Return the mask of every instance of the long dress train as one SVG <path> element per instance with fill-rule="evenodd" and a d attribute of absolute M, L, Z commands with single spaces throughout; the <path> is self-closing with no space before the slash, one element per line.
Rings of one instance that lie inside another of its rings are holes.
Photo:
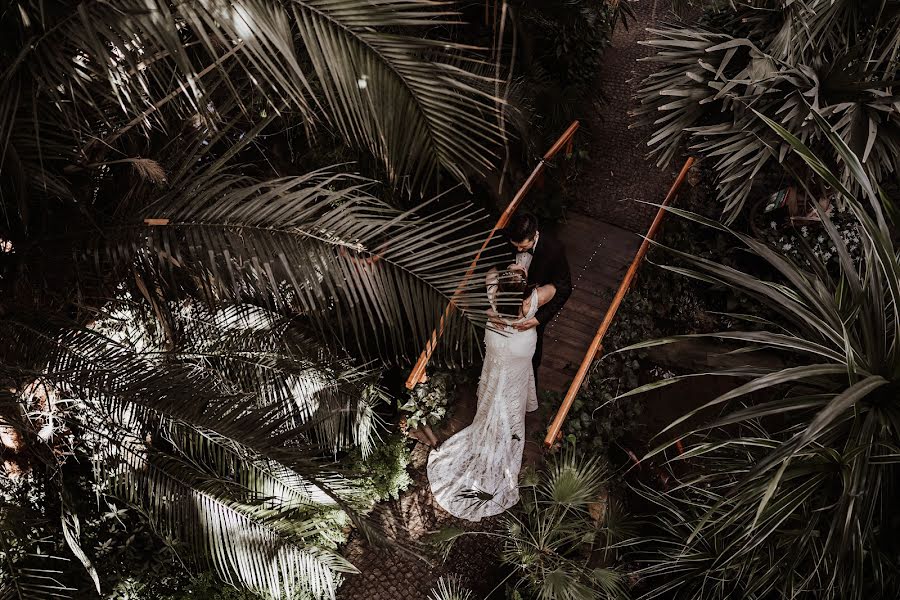
<path fill-rule="evenodd" d="M 507 326 L 503 332 L 487 327 L 485 337 L 486 353 L 477 393 L 477 411 L 472 424 L 451 437 L 429 455 L 427 472 L 433 495 L 440 506 L 455 516 L 473 521 L 501 513 L 519 501 L 518 480 L 525 440 L 525 412 L 537 409 L 537 399 L 532 361 L 537 339 L 536 330 L 519 331 Z M 530 307 L 522 321 L 533 317 L 537 310 L 538 298 L 535 290 L 530 297 Z"/>

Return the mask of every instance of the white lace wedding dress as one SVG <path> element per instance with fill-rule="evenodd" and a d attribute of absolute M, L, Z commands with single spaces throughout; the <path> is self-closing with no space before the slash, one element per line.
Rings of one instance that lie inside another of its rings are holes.
<path fill-rule="evenodd" d="M 455 434 L 429 455 L 427 473 L 433 495 L 440 506 L 455 516 L 473 521 L 501 513 L 519 501 L 518 478 L 522 460 L 525 437 L 525 413 L 538 409 L 532 360 L 538 335 L 534 328 L 522 332 L 507 326 L 501 332 L 491 327 L 487 327 L 485 337 L 486 353 L 477 393 L 477 412 L 471 425 Z M 529 299 L 529 308 L 522 320 L 532 318 L 538 309 L 537 291 L 533 291 Z"/>

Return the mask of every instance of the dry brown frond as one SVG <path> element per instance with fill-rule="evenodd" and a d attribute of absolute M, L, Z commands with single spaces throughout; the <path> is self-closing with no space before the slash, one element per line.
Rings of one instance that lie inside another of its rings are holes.
<path fill-rule="evenodd" d="M 154 160 L 145 158 L 135 158 L 129 160 L 140 177 L 155 184 L 164 183 L 166 180 L 166 173 L 160 164 Z"/>

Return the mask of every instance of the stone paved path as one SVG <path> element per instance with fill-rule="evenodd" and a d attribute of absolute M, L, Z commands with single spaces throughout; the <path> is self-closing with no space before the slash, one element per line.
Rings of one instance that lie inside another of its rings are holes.
<path fill-rule="evenodd" d="M 591 166 L 582 170 L 578 199 L 572 210 L 632 232 L 644 233 L 657 210 L 638 201 L 659 202 L 674 179 L 677 168 L 661 170 L 645 159 L 648 131 L 627 128 L 631 121 L 627 113 L 635 106 L 633 95 L 640 81 L 650 70 L 650 64 L 635 61 L 650 52 L 636 43 L 648 35 L 645 29 L 666 18 L 670 0 L 640 0 L 633 3 L 637 17 L 627 31 L 620 28 L 605 56 L 600 88 L 607 101 L 596 114 L 588 115 L 582 122 L 589 133 L 581 143 L 588 143 Z M 393 532 L 408 551 L 387 547 L 374 547 L 354 533 L 342 552 L 362 573 L 348 577 L 338 594 L 339 600 L 425 600 L 441 575 L 454 573 L 481 599 L 503 579 L 497 563 L 498 541 L 486 536 L 466 536 L 454 548 L 446 562 L 442 562 L 423 542 L 429 533 L 444 528 L 453 527 L 473 531 L 490 531 L 500 526 L 497 518 L 471 523 L 454 518 L 435 504 L 429 491 L 424 468 L 427 462 L 428 447 L 417 443 L 411 468 L 415 484 L 397 500 L 380 507 L 377 517 L 385 530 Z M 541 460 L 541 439 L 548 420 L 548 414 L 530 416 L 526 423 L 526 463 L 535 464 Z M 474 413 L 474 393 L 470 388 L 459 400 L 454 417 L 444 431 L 436 432 L 441 440 L 470 423 Z"/>
<path fill-rule="evenodd" d="M 650 131 L 646 128 L 629 128 L 633 120 L 628 113 L 639 105 L 633 98 L 642 79 L 652 71 L 652 63 L 637 60 L 651 54 L 650 49 L 637 43 L 651 35 L 645 30 L 671 18 L 671 0 L 639 0 L 632 2 L 636 18 L 626 30 L 620 26 L 614 34 L 611 47 L 605 51 L 601 71 L 601 93 L 606 100 L 594 114 L 586 115 L 582 122 L 588 134 L 589 165 L 583 167 L 578 184 L 580 189 L 573 210 L 633 232 L 644 233 L 658 210 L 641 202 L 661 202 L 681 165 L 671 165 L 666 169 L 656 168 L 654 161 L 645 159 Z"/>

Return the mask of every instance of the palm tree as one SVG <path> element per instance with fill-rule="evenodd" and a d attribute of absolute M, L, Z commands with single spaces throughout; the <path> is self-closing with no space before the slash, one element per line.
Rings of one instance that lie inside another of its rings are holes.
<path fill-rule="evenodd" d="M 709 158 L 715 173 L 727 223 L 733 221 L 742 210 L 757 175 L 790 158 L 790 146 L 771 132 L 760 115 L 776 120 L 834 165 L 840 162 L 814 121 L 808 118 L 808 105 L 834 127 L 860 158 L 870 179 L 881 183 L 894 172 L 900 153 L 900 115 L 893 92 L 898 64 L 897 45 L 900 40 L 900 12 L 897 1 L 888 0 L 861 5 L 851 1 L 809 0 L 786 2 L 779 0 L 752 0 L 736 4 L 711 2 L 698 25 L 669 25 L 652 31 L 653 38 L 645 43 L 657 52 L 648 59 L 660 67 L 644 81 L 638 95 L 642 105 L 636 112 L 639 121 L 654 128 L 648 144 L 659 165 L 668 164 L 686 141 L 691 150 Z M 856 193 L 856 180 L 845 164 L 841 169 L 841 181 Z"/>
<path fill-rule="evenodd" d="M 399 363 L 414 355 L 439 325 L 445 331 L 435 361 L 466 361 L 479 351 L 480 293 L 465 271 L 483 239 L 476 210 L 438 198 L 415 210 L 401 211 L 376 197 L 376 182 L 339 168 L 304 170 L 266 150 L 271 139 L 313 146 L 331 132 L 375 157 L 391 187 L 411 193 L 434 187 L 441 172 L 459 181 L 488 168 L 500 139 L 496 106 L 475 54 L 450 42 L 414 36 L 420 30 L 457 22 L 445 6 L 422 0 L 333 1 L 244 0 L 83 2 L 18 0 L 0 11 L 3 93 L 0 97 L 0 190 L 4 217 L 0 226 L 0 327 L 4 332 L 0 437 L 14 462 L 48 475 L 47 506 L 62 512 L 61 536 L 98 584 L 90 558 L 79 546 L 78 520 L 62 473 L 74 465 L 61 448 L 72 442 L 87 448 L 102 493 L 140 508 L 157 529 L 184 542 L 197 563 L 208 565 L 224 580 L 277 598 L 299 592 L 319 597 L 334 596 L 335 574 L 353 568 L 318 541 L 313 515 L 325 505 L 357 513 L 366 509 L 340 457 L 351 445 L 370 450 L 375 438 L 374 404 L 384 396 L 373 360 Z M 0 597 L 27 598 L 65 592 L 62 585 L 35 586 L 26 563 L 16 563 L 0 585 Z M 441 320 L 451 297 L 458 310 Z"/>
<path fill-rule="evenodd" d="M 668 269 L 748 295 L 779 316 L 776 321 L 753 317 L 760 330 L 718 332 L 711 337 L 745 343 L 748 350 L 768 349 L 786 353 L 790 362 L 786 368 L 757 367 L 719 373 L 749 380 L 678 420 L 669 429 L 706 410 L 734 407 L 704 426 L 692 428 L 691 435 L 701 437 L 681 458 L 690 460 L 692 474 L 676 492 L 687 516 L 678 547 L 650 571 L 686 581 L 701 572 L 708 585 L 683 587 L 685 598 L 727 597 L 727 588 L 753 597 L 886 598 L 894 596 L 900 577 L 896 545 L 897 521 L 891 515 L 898 500 L 900 431 L 900 326 L 900 255 L 895 245 L 895 230 L 885 213 L 894 203 L 868 176 L 866 168 L 836 131 L 813 113 L 819 127 L 855 180 L 856 195 L 815 153 L 774 121 L 760 116 L 832 190 L 839 194 L 857 220 L 862 240 L 862 254 L 856 262 L 825 212 L 820 210 L 823 227 L 840 256 L 840 273 L 831 273 L 810 253 L 804 265 L 754 239 L 697 215 L 674 209 L 676 213 L 734 236 L 738 243 L 767 264 L 778 277 L 767 281 L 706 259 L 672 251 L 688 265 Z M 628 395 L 682 379 L 677 378 L 636 389 Z M 772 400 L 747 401 L 752 393 L 771 395 Z M 684 336 L 640 344 L 631 348 L 676 341 Z"/>

